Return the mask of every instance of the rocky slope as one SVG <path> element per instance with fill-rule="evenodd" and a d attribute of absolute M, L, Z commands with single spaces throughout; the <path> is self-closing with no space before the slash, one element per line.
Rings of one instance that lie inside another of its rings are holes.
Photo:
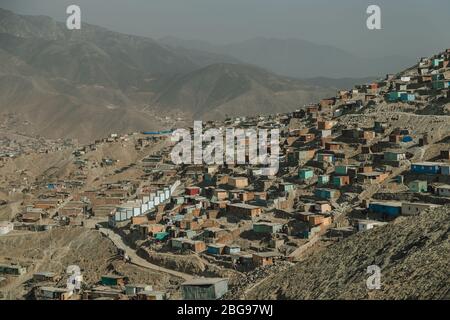
<path fill-rule="evenodd" d="M 282 273 L 271 277 L 250 291 L 246 298 L 255 299 L 450 299 L 450 293 L 450 205 L 433 211 L 429 211 L 414 217 L 400 217 L 394 222 L 382 227 L 357 234 L 331 246 L 325 250 L 314 254 Z M 366 281 L 369 276 L 366 268 L 371 265 L 378 265 L 381 269 L 381 290 L 367 290 Z"/>

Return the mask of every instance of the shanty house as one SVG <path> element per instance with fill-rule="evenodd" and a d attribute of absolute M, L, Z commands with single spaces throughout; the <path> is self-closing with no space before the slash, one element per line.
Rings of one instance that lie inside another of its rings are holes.
<path fill-rule="evenodd" d="M 372 212 L 381 214 L 390 217 L 395 217 L 400 215 L 402 206 L 400 202 L 389 202 L 385 201 L 387 202 L 371 202 L 369 205 L 369 210 Z"/>
<path fill-rule="evenodd" d="M 411 166 L 411 171 L 412 173 L 421 174 L 439 174 L 440 170 L 440 165 L 439 163 L 429 162 L 422 162 L 420 163 L 413 163 Z"/>
<path fill-rule="evenodd" d="M 427 181 L 419 180 L 413 180 L 415 181 L 411 181 L 408 185 L 408 188 L 413 192 L 419 193 L 428 191 L 428 186 Z"/>
<path fill-rule="evenodd" d="M 188 300 L 215 300 L 221 298 L 228 290 L 228 279 L 224 278 L 200 278 L 198 279 L 188 280 L 181 285 L 183 299 Z"/>
<path fill-rule="evenodd" d="M 281 223 L 258 222 L 257 222 L 255 223 L 253 223 L 253 231 L 256 233 L 260 233 L 271 234 L 279 232 L 282 230 L 283 226 Z"/>

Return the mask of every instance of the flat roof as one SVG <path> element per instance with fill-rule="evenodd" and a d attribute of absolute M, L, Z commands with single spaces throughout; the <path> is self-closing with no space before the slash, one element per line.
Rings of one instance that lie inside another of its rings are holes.
<path fill-rule="evenodd" d="M 412 165 L 416 165 L 427 166 L 434 165 L 432 166 L 437 165 L 443 165 L 446 163 L 434 162 L 418 162 L 416 163 L 412 163 Z"/>
<path fill-rule="evenodd" d="M 210 228 L 205 228 L 204 231 L 209 231 L 213 232 L 220 231 L 224 231 L 226 230 L 218 227 L 208 227 Z"/>
<path fill-rule="evenodd" d="M 370 204 L 378 204 L 382 205 L 397 206 L 401 206 L 402 204 L 402 202 L 398 201 L 372 201 L 374 202 L 370 202 Z"/>
<path fill-rule="evenodd" d="M 228 281 L 228 278 L 199 278 L 195 279 L 189 280 L 180 285 L 184 286 L 188 286 L 193 285 L 191 286 L 200 285 L 209 285 L 218 283 L 224 281 Z"/>
<path fill-rule="evenodd" d="M 212 243 L 207 245 L 209 247 L 222 248 L 226 246 L 225 244 L 218 244 L 220 243 L 215 244 Z"/>
<path fill-rule="evenodd" d="M 163 291 L 153 291 L 147 290 L 149 291 L 145 290 L 147 291 L 142 291 L 136 294 L 141 295 L 161 295 L 159 294 L 163 295 L 167 293 Z"/>
<path fill-rule="evenodd" d="M 282 255 L 280 253 L 272 252 L 259 252 L 258 253 L 254 253 L 252 254 L 260 257 L 277 257 Z"/>
<path fill-rule="evenodd" d="M 48 277 L 56 276 L 56 273 L 52 272 L 39 272 L 32 274 L 35 275 L 40 275 Z"/>
<path fill-rule="evenodd" d="M 68 292 L 70 291 L 66 288 L 49 287 L 40 287 L 41 290 L 47 291 L 58 292 L 63 293 Z"/>
<path fill-rule="evenodd" d="M 439 207 L 442 205 L 440 205 L 429 203 L 412 202 L 403 202 L 402 205 L 421 205 L 433 207 Z"/>
<path fill-rule="evenodd" d="M 387 224 L 387 222 L 384 222 L 375 220 L 371 220 L 361 219 L 363 220 L 358 220 L 358 223 L 365 224 L 369 224 L 373 223 L 380 224 Z"/>
<path fill-rule="evenodd" d="M 232 203 L 228 205 L 230 206 L 237 207 L 247 209 L 256 209 L 261 208 L 261 207 L 248 204 L 242 203 Z"/>
<path fill-rule="evenodd" d="M 265 225 L 270 226 L 283 225 L 282 223 L 268 222 L 256 222 L 252 224 L 255 225 Z"/>
<path fill-rule="evenodd" d="M 103 275 L 100 277 L 115 279 L 120 279 L 125 278 L 125 276 L 113 275 Z"/>
<path fill-rule="evenodd" d="M 23 268 L 22 266 L 18 265 L 14 265 L 0 264 L 0 267 L 3 267 L 16 269 Z"/>
<path fill-rule="evenodd" d="M 370 177 L 368 176 L 378 176 L 384 173 L 380 172 L 376 172 L 376 171 L 374 172 L 362 173 L 358 173 L 358 175 L 366 176 Z"/>

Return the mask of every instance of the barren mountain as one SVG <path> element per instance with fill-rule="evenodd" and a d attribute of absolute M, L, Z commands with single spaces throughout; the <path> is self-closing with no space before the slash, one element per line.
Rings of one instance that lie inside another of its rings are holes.
<path fill-rule="evenodd" d="M 257 114 L 292 110 L 305 103 L 313 101 L 333 91 L 303 82 L 279 76 L 257 68 L 238 63 L 237 59 L 218 53 L 210 53 L 195 49 L 175 48 L 160 43 L 148 38 L 122 34 L 84 23 L 81 30 L 68 31 L 64 24 L 42 16 L 24 16 L 0 9 L 0 115 L 14 115 L 19 120 L 10 130 L 30 135 L 40 135 L 51 138 L 77 138 L 82 141 L 92 140 L 112 132 L 123 132 L 149 130 L 176 126 L 176 122 L 165 117 L 190 119 L 222 117 L 226 115 Z"/>
<path fill-rule="evenodd" d="M 222 118 L 226 115 L 247 115 L 264 114 L 276 112 L 288 112 L 307 103 L 313 102 L 328 94 L 333 94 L 332 90 L 310 85 L 299 80 L 278 76 L 257 67 L 239 64 L 215 64 L 178 77 L 155 97 L 155 104 L 164 108 L 174 108 L 189 112 L 196 118 Z"/>

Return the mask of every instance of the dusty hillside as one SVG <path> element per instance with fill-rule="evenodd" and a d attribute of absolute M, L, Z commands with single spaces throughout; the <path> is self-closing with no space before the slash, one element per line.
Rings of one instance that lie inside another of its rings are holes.
<path fill-rule="evenodd" d="M 251 291 L 246 298 L 253 299 L 450 299 L 450 244 L 449 240 L 450 224 L 450 206 L 441 209 L 424 213 L 416 217 L 401 217 L 389 225 L 357 234 L 307 258 L 283 273 L 269 278 Z M 381 289 L 368 291 L 366 287 L 367 269 L 368 265 L 378 265 L 381 269 Z"/>
<path fill-rule="evenodd" d="M 11 262 L 19 263 L 28 267 L 28 274 L 17 278 L 13 278 L 9 284 L 0 290 L 16 296 L 19 300 L 26 291 L 22 291 L 22 285 L 31 278 L 34 272 L 45 271 L 50 271 L 64 274 L 67 266 L 74 264 L 80 266 L 85 282 L 89 284 L 96 284 L 102 275 L 116 272 L 126 274 L 132 282 L 140 282 L 153 285 L 157 288 L 167 286 L 170 280 L 177 284 L 178 279 L 173 279 L 169 276 L 127 264 L 123 263 L 120 259 L 116 248 L 111 241 L 104 237 L 97 231 L 76 227 L 78 228 L 59 228 L 50 232 L 34 233 L 16 236 L 15 233 L 0 238 L 0 262 L 12 263 Z"/>

